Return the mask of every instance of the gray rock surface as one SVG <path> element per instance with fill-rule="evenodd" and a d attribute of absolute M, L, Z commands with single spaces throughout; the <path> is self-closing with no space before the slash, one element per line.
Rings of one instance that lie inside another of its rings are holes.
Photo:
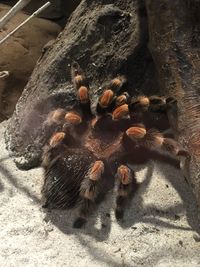
<path fill-rule="evenodd" d="M 70 65 L 75 59 L 84 70 L 89 80 L 91 87 L 92 103 L 97 102 L 97 97 L 102 91 L 102 86 L 117 74 L 125 74 L 129 81 L 126 89 L 132 95 L 137 94 L 155 94 L 158 90 L 155 74 L 154 64 L 147 47 L 147 27 L 144 6 L 138 4 L 138 0 L 117 1 L 115 2 L 108 0 L 89 1 L 83 0 L 71 17 L 65 28 L 56 41 L 38 63 L 18 103 L 7 132 L 7 138 L 9 149 L 15 152 L 17 166 L 21 168 L 26 169 L 37 165 L 40 157 L 41 148 L 48 137 L 46 137 L 42 134 L 43 124 L 47 117 L 48 112 L 59 107 L 64 107 L 69 108 L 75 97 L 75 92 L 72 88 L 70 73 Z"/>
<path fill-rule="evenodd" d="M 141 267 L 195 267 L 200 266 L 200 248 L 199 237 L 195 230 L 199 228 L 194 197 L 188 185 L 178 169 L 165 163 L 151 162 L 146 166 L 131 166 L 136 170 L 137 180 L 142 183 L 139 190 L 126 214 L 123 222 L 119 225 L 113 215 L 114 199 L 111 193 L 100 207 L 97 213 L 92 216 L 85 228 L 79 230 L 71 228 L 75 213 L 66 211 L 54 211 L 45 213 L 41 207 L 40 194 L 43 178 L 41 168 L 25 171 L 18 170 L 12 159 L 8 155 L 3 137 L 7 122 L 2 122 L 0 126 L 0 220 L 1 229 L 0 234 L 0 265 L 8 267 L 64 266 L 71 267 L 77 266 L 84 267 L 100 267 L 104 266 L 111 267 Z"/>

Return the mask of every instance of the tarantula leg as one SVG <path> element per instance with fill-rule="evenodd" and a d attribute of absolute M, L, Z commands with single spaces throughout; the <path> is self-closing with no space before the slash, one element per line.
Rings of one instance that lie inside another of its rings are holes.
<path fill-rule="evenodd" d="M 128 201 L 133 194 L 136 190 L 137 189 L 137 185 L 134 172 L 131 169 L 124 165 L 122 165 L 118 168 L 117 173 L 117 177 L 119 180 L 118 188 L 117 193 L 116 204 L 115 215 L 118 220 L 123 218 L 125 209 L 127 205 Z"/>
<path fill-rule="evenodd" d="M 116 104 L 116 99 L 117 101 L 118 102 L 123 101 L 120 99 L 117 100 L 117 98 L 115 94 L 119 92 L 119 91 L 122 87 L 126 81 L 126 78 L 123 76 L 118 76 L 112 80 L 104 90 L 102 94 L 99 99 L 97 106 L 97 113 L 99 114 L 103 114 L 107 112 L 110 112 L 115 108 Z M 125 98 L 125 95 L 124 96 Z"/>
<path fill-rule="evenodd" d="M 66 134 L 63 132 L 58 132 L 54 134 L 53 134 L 49 141 L 49 142 L 46 146 L 45 145 L 43 149 L 42 160 L 42 166 L 44 167 L 48 166 L 53 159 L 55 154 L 56 154 L 59 147 L 63 142 L 66 138 Z"/>
<path fill-rule="evenodd" d="M 149 96 L 150 103 L 149 110 L 153 112 L 165 112 L 177 103 L 176 99 L 173 97 L 167 97 L 151 96 L 150 98 Z"/>
<path fill-rule="evenodd" d="M 150 98 L 149 96 L 150 105 L 149 110 L 153 112 L 161 112 L 165 111 L 166 105 L 166 99 L 163 97 L 155 96 L 151 96 Z"/>
<path fill-rule="evenodd" d="M 129 103 L 130 96 L 129 95 L 127 92 L 125 92 L 123 93 L 117 97 L 116 96 L 115 103 L 115 107 L 118 107 L 125 104 Z"/>
<path fill-rule="evenodd" d="M 77 62 L 73 62 L 71 66 L 71 73 L 72 81 L 74 85 L 74 86 L 77 90 L 82 86 L 86 86 L 87 84 L 87 80 L 85 75 L 79 64 Z"/>
<path fill-rule="evenodd" d="M 140 113 L 146 112 L 148 110 L 150 103 L 150 101 L 148 97 L 144 96 L 140 96 L 138 97 L 133 97 L 131 100 L 131 101 L 129 105 L 129 109 L 131 113 L 131 114 Z"/>
<path fill-rule="evenodd" d="M 77 96 L 79 104 L 81 108 L 83 114 L 85 118 L 91 118 L 92 114 L 91 107 L 91 103 L 89 95 L 89 86 L 80 86 L 80 87 L 77 92 Z"/>
<path fill-rule="evenodd" d="M 150 149 L 159 148 L 169 152 L 169 153 L 174 155 L 175 156 L 188 156 L 188 155 L 187 151 L 181 148 L 178 142 L 174 140 L 171 138 L 166 138 L 158 131 L 154 129 L 151 129 L 147 131 L 143 125 L 137 125 L 139 126 L 134 126 L 129 128 L 126 132 L 126 134 L 132 141 L 136 142 L 140 145 L 144 146 Z"/>
<path fill-rule="evenodd" d="M 91 117 L 92 114 L 90 105 L 89 88 L 88 82 L 84 73 L 77 62 L 73 62 L 71 67 L 71 71 L 72 81 L 77 91 L 77 96 L 78 102 L 80 106 L 84 116 L 87 118 L 87 117 Z"/>
<path fill-rule="evenodd" d="M 79 216 L 75 222 L 74 223 L 74 227 L 77 228 L 83 227 L 81 226 L 86 223 L 87 219 L 87 217 L 91 214 L 95 207 L 95 201 L 99 193 L 100 189 L 101 179 L 104 172 L 104 165 L 103 161 L 99 160 L 94 163 L 93 163 L 81 184 L 80 191 L 80 196 L 82 197 L 82 201 L 81 205 L 79 209 Z"/>
<path fill-rule="evenodd" d="M 57 125 L 61 124 L 63 123 L 66 112 L 66 110 L 59 108 L 49 113 L 45 122 L 45 126 L 46 125 L 50 126 L 54 124 Z"/>
<path fill-rule="evenodd" d="M 145 96 L 137 96 L 139 97 L 135 97 L 131 98 L 129 105 L 130 117 L 134 119 L 135 122 L 139 122 L 143 120 L 144 113 L 146 113 L 149 107 L 150 101 L 149 103 L 149 98 Z"/>

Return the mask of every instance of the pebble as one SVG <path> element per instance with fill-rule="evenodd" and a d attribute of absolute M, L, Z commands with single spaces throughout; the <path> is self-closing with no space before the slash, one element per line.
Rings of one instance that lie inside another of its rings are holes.
<path fill-rule="evenodd" d="M 194 233 L 193 238 L 196 242 L 200 242 L 200 235 L 196 234 L 195 235 Z"/>

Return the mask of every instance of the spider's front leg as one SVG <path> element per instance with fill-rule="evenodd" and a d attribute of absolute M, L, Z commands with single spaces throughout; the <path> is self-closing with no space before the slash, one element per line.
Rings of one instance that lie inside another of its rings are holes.
<path fill-rule="evenodd" d="M 126 92 L 119 96 L 117 96 L 117 95 L 119 91 L 125 83 L 126 82 L 126 78 L 123 76 L 119 76 L 111 80 L 111 81 L 104 89 L 102 94 L 99 98 L 99 100 L 97 106 L 97 114 L 102 115 L 108 112 L 112 112 L 115 108 L 122 105 L 126 103 L 129 97 L 129 96 Z"/>
<path fill-rule="evenodd" d="M 115 215 L 118 220 L 123 218 L 125 209 L 129 201 L 131 196 L 136 192 L 137 188 L 137 183 L 136 181 L 134 172 L 131 169 L 124 165 L 122 165 L 118 168 L 117 173 L 117 177 L 119 181 L 117 192 L 116 205 Z"/>
<path fill-rule="evenodd" d="M 79 207 L 79 217 L 75 220 L 74 225 L 75 228 L 79 228 L 83 226 L 87 221 L 88 216 L 92 213 L 95 208 L 95 201 L 99 194 L 101 190 L 101 186 L 102 178 L 104 171 L 104 165 L 103 161 L 99 160 L 96 160 L 91 166 L 86 174 L 84 179 L 81 184 L 80 189 L 80 196 L 82 197 L 82 201 Z"/>
<path fill-rule="evenodd" d="M 77 90 L 78 107 L 77 108 L 79 107 L 85 118 L 90 118 L 92 114 L 91 109 L 91 104 L 89 94 L 89 85 L 86 77 L 83 71 L 77 62 L 73 62 L 71 66 L 71 71 L 72 81 L 76 90 Z"/>

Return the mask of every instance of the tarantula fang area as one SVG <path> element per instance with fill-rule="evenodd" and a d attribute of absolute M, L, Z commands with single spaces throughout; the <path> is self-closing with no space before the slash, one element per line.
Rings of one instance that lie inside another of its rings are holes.
<path fill-rule="evenodd" d="M 96 105 L 96 109 L 92 110 L 91 106 L 90 89 L 85 75 L 78 63 L 74 62 L 71 67 L 72 81 L 77 93 L 77 100 L 75 105 L 69 110 L 59 108 L 50 112 L 47 118 L 48 124 L 56 129 L 47 144 L 43 148 L 42 163 L 45 178 L 42 191 L 45 201 L 44 208 L 55 209 L 64 209 L 77 208 L 78 212 L 78 217 L 74 223 L 74 227 L 78 228 L 85 224 L 87 219 L 94 210 L 99 201 L 108 191 L 114 187 L 117 180 L 116 204 L 115 213 L 117 219 L 122 219 L 129 200 L 135 193 L 138 187 L 134 171 L 130 168 L 128 163 L 137 157 L 138 151 L 156 149 L 165 150 L 174 156 L 185 155 L 187 154 L 175 140 L 164 136 L 159 130 L 146 127 L 145 120 L 149 113 L 161 113 L 166 111 L 170 106 L 175 104 L 176 100 L 172 97 L 167 98 L 155 96 L 148 97 L 146 96 L 130 97 L 128 93 L 122 90 L 126 82 L 125 76 L 119 76 L 113 79 L 104 89 Z"/>

